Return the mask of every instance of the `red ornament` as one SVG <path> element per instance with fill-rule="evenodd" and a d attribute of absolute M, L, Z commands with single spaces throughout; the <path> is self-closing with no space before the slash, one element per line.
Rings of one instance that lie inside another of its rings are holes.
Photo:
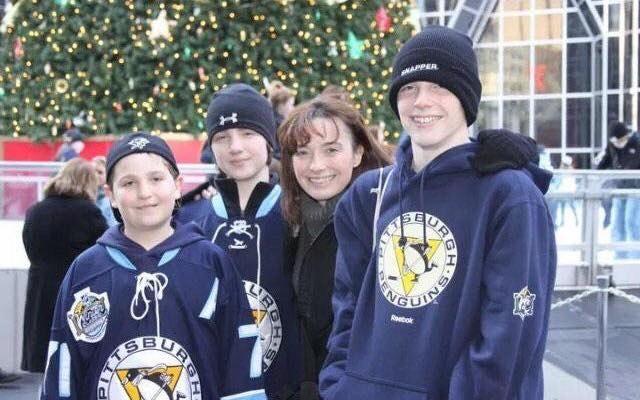
<path fill-rule="evenodd" d="M 119 113 L 123 111 L 123 108 L 121 103 L 119 102 L 117 102 L 113 104 L 114 110 Z"/>
<path fill-rule="evenodd" d="M 197 71 L 198 71 L 198 75 L 201 82 L 202 82 L 206 81 L 207 77 L 205 73 L 205 69 L 203 67 L 199 67 Z"/>
<path fill-rule="evenodd" d="M 376 24 L 378 31 L 383 32 L 388 32 L 392 25 L 392 19 L 389 15 L 386 9 L 382 5 L 377 11 L 375 16 Z"/>
<path fill-rule="evenodd" d="M 21 41 L 18 37 L 14 42 L 13 47 L 13 54 L 15 59 L 19 59 L 23 57 L 24 53 L 24 51 L 23 46 Z"/>

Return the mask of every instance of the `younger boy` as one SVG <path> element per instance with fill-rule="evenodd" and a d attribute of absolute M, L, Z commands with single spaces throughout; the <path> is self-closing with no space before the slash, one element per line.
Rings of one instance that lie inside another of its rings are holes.
<path fill-rule="evenodd" d="M 298 388 L 301 371 L 301 360 L 290 276 L 284 272 L 283 259 L 285 225 L 279 204 L 281 189 L 279 185 L 270 181 L 268 166 L 276 140 L 275 135 L 276 128 L 273 111 L 269 102 L 254 89 L 246 84 L 232 84 L 214 94 L 207 113 L 206 124 L 209 143 L 222 176 L 215 180 L 217 194 L 210 199 L 204 199 L 190 203 L 182 208 L 178 218 L 182 221 L 194 221 L 202 227 L 206 237 L 223 248 L 232 258 L 244 282 L 244 286 L 256 323 L 259 327 L 262 350 L 262 360 L 257 359 L 251 370 L 258 374 L 265 373 L 265 388 L 270 399 L 287 399 Z"/>
<path fill-rule="evenodd" d="M 542 366 L 556 265 L 556 254 L 553 225 L 540 190 L 535 186 L 529 173 L 537 174 L 541 187 L 548 186 L 548 176 L 530 164 L 530 172 L 506 169 L 491 175 L 478 176 L 472 162 L 478 155 L 479 145 L 468 138 L 468 128 L 475 120 L 482 90 L 471 39 L 447 27 L 429 26 L 405 43 L 395 59 L 389 97 L 392 107 L 409 136 L 399 144 L 395 164 L 384 171 L 364 174 L 356 181 L 338 204 L 334 218 L 338 249 L 333 303 L 335 320 L 328 346 L 329 355 L 320 376 L 321 395 L 326 400 L 346 399 L 355 400 L 384 399 L 405 400 L 430 399 L 470 400 L 503 399 L 537 400 L 543 397 Z"/>
<path fill-rule="evenodd" d="M 107 191 L 116 217 L 122 224 L 111 227 L 97 242 L 74 261 L 62 284 L 56 306 L 41 399 L 155 399 L 159 400 L 198 399 L 265 399 L 261 379 L 250 377 L 249 368 L 252 351 L 258 332 L 251 318 L 240 280 L 228 257 L 218 248 L 205 239 L 194 224 L 175 226 L 171 221 L 182 182 L 173 154 L 163 139 L 144 133 L 134 133 L 121 138 L 112 147 L 106 160 Z"/>

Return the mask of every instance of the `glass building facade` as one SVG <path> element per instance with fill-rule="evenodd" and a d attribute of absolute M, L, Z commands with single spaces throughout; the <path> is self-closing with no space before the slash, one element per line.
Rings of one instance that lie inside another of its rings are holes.
<path fill-rule="evenodd" d="M 417 0 L 420 25 L 445 24 L 467 33 L 474 41 L 478 56 L 483 93 L 478 120 L 474 126 L 475 131 L 486 128 L 504 127 L 532 136 L 551 153 L 553 166 L 558 167 L 562 155 L 572 155 L 576 168 L 592 168 L 594 156 L 601 151 L 607 139 L 607 127 L 612 122 L 621 120 L 637 131 L 640 124 L 639 78 L 640 0 Z"/>

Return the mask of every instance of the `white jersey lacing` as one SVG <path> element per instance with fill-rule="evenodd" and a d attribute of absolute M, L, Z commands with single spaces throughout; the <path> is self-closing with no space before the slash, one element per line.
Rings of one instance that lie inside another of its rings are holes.
<path fill-rule="evenodd" d="M 136 277 L 136 289 L 130 307 L 130 314 L 132 318 L 139 321 L 143 319 L 147 315 L 149 308 L 149 304 L 152 300 L 147 298 L 146 289 L 149 289 L 153 294 L 153 299 L 155 302 L 156 326 L 156 335 L 160 337 L 160 325 L 159 302 L 163 297 L 163 292 L 168 283 L 168 279 L 166 275 L 162 273 L 151 273 L 143 272 Z M 136 314 L 135 310 L 138 304 L 139 297 L 144 303 L 144 309 L 140 315 Z"/>
<path fill-rule="evenodd" d="M 253 240 L 255 236 L 248 230 L 253 226 L 256 230 L 256 242 L 257 264 L 257 268 L 256 283 L 258 287 L 258 303 L 260 308 L 260 296 L 262 292 L 261 281 L 261 227 L 257 224 L 249 224 L 244 220 L 236 220 L 230 225 L 225 222 L 219 225 L 215 231 L 211 241 L 212 243 L 216 243 L 217 236 L 224 227 L 229 227 L 224 236 L 228 237 L 233 234 L 246 235 Z M 263 338 L 257 318 L 255 322 L 260 336 L 260 343 L 262 344 Z"/>

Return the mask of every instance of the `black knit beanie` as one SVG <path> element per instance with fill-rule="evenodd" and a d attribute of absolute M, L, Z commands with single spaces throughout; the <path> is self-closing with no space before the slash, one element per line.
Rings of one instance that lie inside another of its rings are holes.
<path fill-rule="evenodd" d="M 241 83 L 236 83 L 223 88 L 214 94 L 208 108 L 206 119 L 206 129 L 208 134 L 207 145 L 211 145 L 212 138 L 216 133 L 233 128 L 244 128 L 254 130 L 265 138 L 270 147 L 275 149 L 276 126 L 272 107 L 268 100 L 252 87 Z"/>
<path fill-rule="evenodd" d="M 609 136 L 612 137 L 619 139 L 623 137 L 628 134 L 631 130 L 628 128 L 624 122 L 615 122 L 610 125 L 609 132 Z"/>
<path fill-rule="evenodd" d="M 423 30 L 410 39 L 404 44 L 395 58 L 393 68 L 389 99 L 393 111 L 399 116 L 397 105 L 397 95 L 400 88 L 407 83 L 418 81 L 426 81 L 438 84 L 452 92 L 460 101 L 466 116 L 467 126 L 471 126 L 476 119 L 482 88 L 478 72 L 477 59 L 469 37 L 453 29 L 442 26 L 426 26 Z"/>

